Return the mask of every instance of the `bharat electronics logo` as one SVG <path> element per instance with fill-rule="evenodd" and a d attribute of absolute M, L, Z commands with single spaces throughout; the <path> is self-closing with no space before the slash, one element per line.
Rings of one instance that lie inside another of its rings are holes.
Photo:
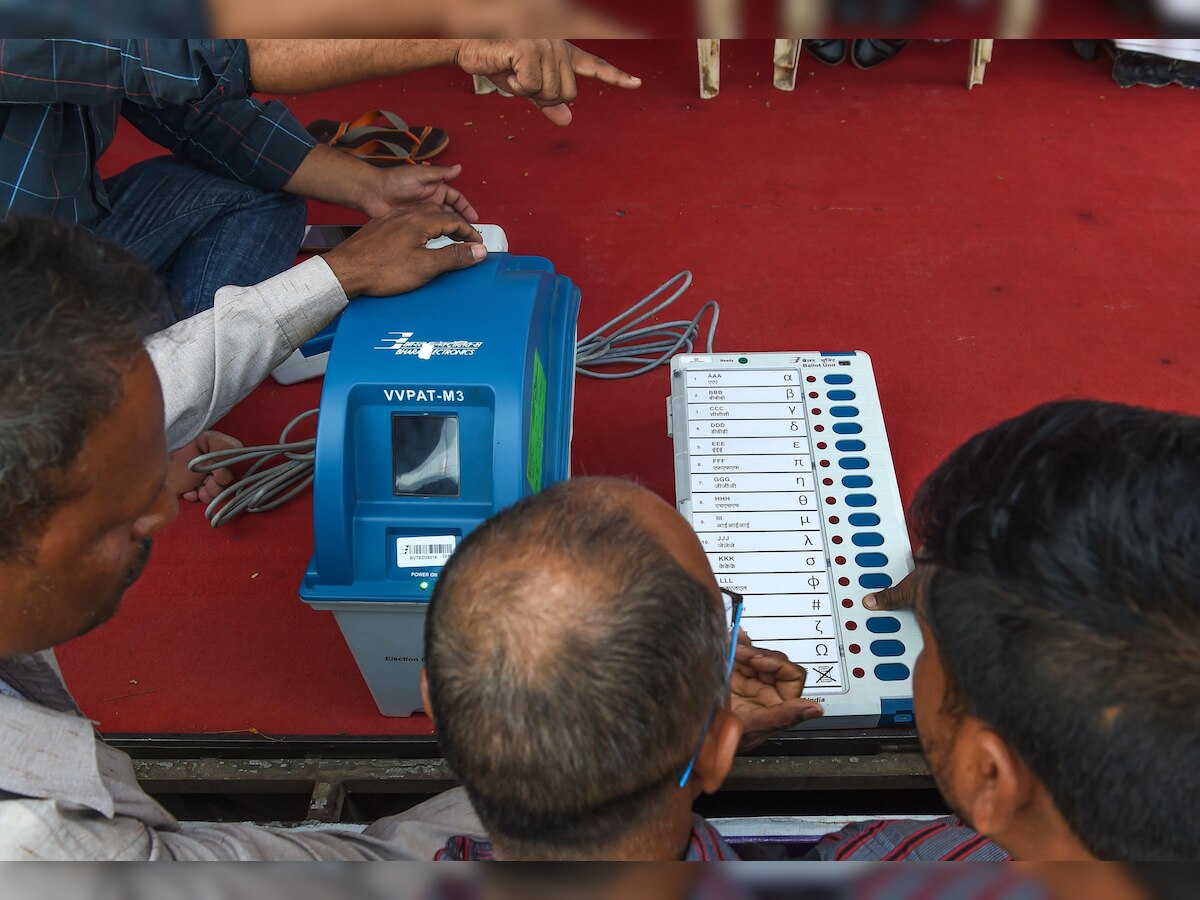
<path fill-rule="evenodd" d="M 394 356 L 414 356 L 426 360 L 436 356 L 473 356 L 482 345 L 482 341 L 427 341 L 413 340 L 414 332 L 389 331 L 373 349 L 379 351 L 391 352 Z"/>

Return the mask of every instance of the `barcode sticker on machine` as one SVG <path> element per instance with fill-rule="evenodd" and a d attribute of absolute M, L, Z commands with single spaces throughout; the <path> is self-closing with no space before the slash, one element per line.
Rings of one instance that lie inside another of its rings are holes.
<path fill-rule="evenodd" d="M 429 566 L 444 566 L 455 550 L 457 540 L 454 535 L 421 535 L 397 538 L 397 567 L 402 568 Z"/>

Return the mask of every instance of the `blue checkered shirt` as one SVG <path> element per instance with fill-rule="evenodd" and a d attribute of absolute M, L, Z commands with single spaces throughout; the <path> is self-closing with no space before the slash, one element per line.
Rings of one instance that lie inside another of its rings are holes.
<path fill-rule="evenodd" d="M 247 46 L 242 40 L 89 40 L 77 39 L 9 40 L 0 40 L 0 216 L 15 210 L 89 225 L 104 216 L 109 204 L 96 162 L 112 141 L 121 116 L 150 139 L 203 168 L 260 188 L 276 190 L 289 180 L 315 142 L 281 102 L 254 100 Z"/>

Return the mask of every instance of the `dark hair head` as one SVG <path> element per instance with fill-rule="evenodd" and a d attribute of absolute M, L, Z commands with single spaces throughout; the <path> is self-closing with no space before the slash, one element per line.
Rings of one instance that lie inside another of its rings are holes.
<path fill-rule="evenodd" d="M 924 484 L 913 507 L 924 560 L 936 565 L 923 611 L 946 675 L 948 707 L 963 709 L 993 726 L 1032 769 L 1077 837 L 1100 859 L 1194 859 L 1200 836 L 1194 805 L 1200 784 L 1200 419 L 1115 404 L 1072 400 L 1044 405 L 972 438 L 948 458 Z"/>
<path fill-rule="evenodd" d="M 481 819 L 496 840 L 525 854 L 554 858 L 604 847 L 632 832 L 658 810 L 665 792 L 674 788 L 711 707 L 722 694 L 728 635 L 711 589 L 693 578 L 630 513 L 628 501 L 640 487 L 613 479 L 576 479 L 556 485 L 496 515 L 465 539 L 440 576 L 428 611 L 425 639 L 428 684 L 442 752 L 464 784 Z"/>
<path fill-rule="evenodd" d="M 154 273 L 127 251 L 94 237 L 80 227 L 32 217 L 13 216 L 0 224 L 0 368 L 0 560 L 11 558 L 38 535 L 46 519 L 70 494 L 64 477 L 76 459 L 91 428 L 120 405 L 122 380 L 148 331 L 169 306 L 166 291 Z"/>

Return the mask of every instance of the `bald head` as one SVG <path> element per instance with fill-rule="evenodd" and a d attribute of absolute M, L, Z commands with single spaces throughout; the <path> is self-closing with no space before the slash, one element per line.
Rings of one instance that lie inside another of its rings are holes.
<path fill-rule="evenodd" d="M 679 776 L 711 706 L 722 692 L 727 635 L 715 582 L 692 530 L 670 507 L 640 486 L 613 479 L 578 479 L 556 485 L 497 515 L 466 538 L 440 577 L 427 617 L 426 652 L 429 692 L 443 752 L 465 785 L 493 838 L 545 855 L 569 855 L 572 848 L 593 847 L 643 820 Z"/>

